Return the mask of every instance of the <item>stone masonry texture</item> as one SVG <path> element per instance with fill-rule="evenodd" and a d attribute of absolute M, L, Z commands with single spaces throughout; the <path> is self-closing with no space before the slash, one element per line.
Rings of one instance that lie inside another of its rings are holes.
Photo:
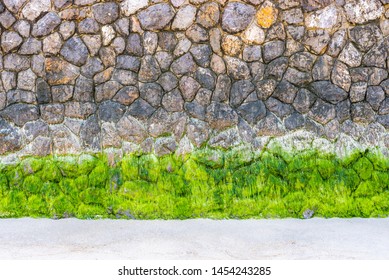
<path fill-rule="evenodd" d="M 378 147 L 387 154 L 389 149 L 389 5 L 387 0 L 216 0 L 212 1 L 192 0 L 135 0 L 113 1 L 83 0 L 0 0 L 0 156 L 24 155 L 75 154 L 113 149 L 124 153 L 136 151 L 151 152 L 161 155 L 178 152 L 183 153 L 206 146 L 226 149 L 244 144 L 259 148 L 264 146 L 270 138 L 307 133 L 313 138 L 322 138 L 322 148 L 328 142 L 337 142 L 348 147 Z"/>

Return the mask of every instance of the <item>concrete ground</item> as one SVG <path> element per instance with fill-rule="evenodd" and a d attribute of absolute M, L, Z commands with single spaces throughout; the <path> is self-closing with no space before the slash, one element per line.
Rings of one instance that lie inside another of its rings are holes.
<path fill-rule="evenodd" d="M 0 219 L 0 259 L 166 259 L 358 259 L 389 259 L 389 219 L 328 219 L 316 218 L 305 220 L 292 219 L 274 220 L 208 220 L 204 219 L 179 221 L 97 220 L 84 220 L 70 219 L 56 220 L 23 218 L 21 219 Z"/>

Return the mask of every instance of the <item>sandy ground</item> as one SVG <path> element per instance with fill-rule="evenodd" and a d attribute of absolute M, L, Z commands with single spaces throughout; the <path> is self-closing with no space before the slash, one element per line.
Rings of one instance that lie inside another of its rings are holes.
<path fill-rule="evenodd" d="M 56 220 L 23 218 L 21 219 L 0 219 L 0 259 L 141 259 L 316 259 L 389 259 L 389 219 L 327 219 L 315 218 L 307 220 L 290 219 L 276 220 L 210 220 L 204 219 L 179 221 L 97 220 L 84 220 L 70 219 Z"/>

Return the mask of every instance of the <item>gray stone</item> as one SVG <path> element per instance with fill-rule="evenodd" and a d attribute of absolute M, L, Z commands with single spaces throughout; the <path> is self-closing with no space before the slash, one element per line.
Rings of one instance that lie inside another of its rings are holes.
<path fill-rule="evenodd" d="M 88 56 L 88 50 L 84 43 L 83 42 L 79 37 L 73 37 L 71 38 L 65 42 L 60 52 L 63 57 L 68 61 L 73 64 L 79 66 L 81 66 L 86 63 Z"/>
<path fill-rule="evenodd" d="M 122 139 L 123 139 L 130 142 L 140 143 L 145 139 L 147 138 L 147 133 L 145 129 L 141 123 L 136 119 L 130 116 L 124 116 L 117 124 L 117 129 L 118 133 Z"/>
<path fill-rule="evenodd" d="M 15 103 L 19 103 L 36 104 L 36 97 L 34 93 L 30 91 L 20 90 L 22 89 L 18 89 L 16 90 L 12 90 L 7 92 L 6 97 L 7 104 L 8 106 Z"/>
<path fill-rule="evenodd" d="M 128 54 L 136 56 L 143 56 L 143 43 L 141 38 L 139 34 L 135 33 L 133 33 L 128 36 L 126 47 L 126 50 Z"/>
<path fill-rule="evenodd" d="M 286 34 L 284 26 L 281 22 L 277 23 L 274 23 L 268 30 L 267 36 L 266 37 L 266 41 L 280 40 L 285 41 L 286 39 Z"/>
<path fill-rule="evenodd" d="M 291 83 L 301 87 L 301 86 L 305 86 L 312 82 L 312 78 L 310 73 L 308 72 L 303 72 L 298 70 L 294 68 L 291 68 L 289 67 L 286 72 L 283 78 Z"/>
<path fill-rule="evenodd" d="M 296 112 L 295 112 L 285 119 L 285 128 L 288 130 L 294 130 L 299 129 L 303 127 L 305 123 L 305 119 L 304 116 Z"/>
<path fill-rule="evenodd" d="M 148 119 L 154 112 L 155 110 L 151 105 L 144 100 L 140 98 L 136 99 L 131 105 L 128 110 L 128 112 L 131 116 L 144 120 Z"/>
<path fill-rule="evenodd" d="M 37 18 L 44 12 L 46 12 L 50 10 L 51 6 L 51 1 L 49 0 L 31 0 L 25 5 L 22 11 L 23 16 L 29 20 L 33 21 Z"/>
<path fill-rule="evenodd" d="M 82 124 L 80 132 L 80 139 L 82 143 L 85 148 L 89 148 L 93 150 L 100 150 L 101 146 L 100 147 L 101 136 L 100 134 L 101 130 L 98 121 L 97 117 L 94 115 L 92 115 Z"/>
<path fill-rule="evenodd" d="M 330 4 L 331 4 L 331 0 L 323 0 L 319 1 L 313 0 L 302 0 L 302 6 L 305 11 L 309 12 L 324 8 Z M 292 1 L 293 4 L 296 1 Z"/>
<path fill-rule="evenodd" d="M 25 4 L 26 0 L 5 0 L 3 1 L 2 1 L 9 11 L 16 14 L 24 4 Z"/>
<path fill-rule="evenodd" d="M 19 20 L 14 24 L 13 28 L 14 26 L 15 31 L 17 31 L 22 37 L 26 38 L 30 36 L 30 30 L 31 28 L 30 23 L 26 20 Z"/>
<path fill-rule="evenodd" d="M 96 85 L 109 81 L 112 77 L 112 74 L 114 69 L 115 68 L 111 67 L 103 71 L 95 75 L 94 74 L 93 80 Z"/>
<path fill-rule="evenodd" d="M 101 102 L 105 100 L 109 100 L 113 98 L 115 95 L 122 87 L 118 82 L 114 81 L 109 81 L 95 87 L 95 101 L 97 102 Z"/>
<path fill-rule="evenodd" d="M 347 39 L 347 34 L 346 29 L 341 29 L 334 33 L 330 42 L 329 43 L 328 47 L 327 54 L 334 57 L 337 57 L 342 49 L 343 49 L 346 43 Z"/>
<path fill-rule="evenodd" d="M 30 91 L 34 91 L 35 89 L 35 82 L 37 77 L 36 76 L 34 72 L 30 69 L 26 70 L 25 70 L 18 73 L 18 83 L 17 85 L 19 89 Z"/>
<path fill-rule="evenodd" d="M 70 38 L 70 37 L 74 35 L 75 31 L 76 25 L 73 21 L 63 21 L 60 26 L 59 31 L 59 32 L 62 36 L 64 40 L 66 40 Z"/>
<path fill-rule="evenodd" d="M 190 40 L 185 37 L 181 39 L 180 39 L 177 44 L 173 53 L 175 57 L 178 57 L 188 52 L 191 47 L 192 43 Z"/>
<path fill-rule="evenodd" d="M 131 71 L 119 69 L 115 69 L 113 72 L 112 76 L 112 80 L 116 81 L 122 84 L 123 85 L 136 85 L 138 82 L 137 78 L 137 74 Z"/>
<path fill-rule="evenodd" d="M 46 58 L 45 63 L 45 68 L 47 75 L 47 82 L 51 85 L 55 85 L 66 84 L 74 82 L 80 73 L 80 69 L 77 67 L 57 57 L 49 57 L 51 58 Z"/>
<path fill-rule="evenodd" d="M 5 91 L 8 92 L 8 91 L 16 88 L 17 80 L 17 76 L 15 72 L 5 71 L 1 73 L 2 83 L 2 85 Z"/>
<path fill-rule="evenodd" d="M 212 91 L 204 88 L 202 88 L 197 92 L 196 96 L 195 101 L 199 103 L 200 105 L 205 107 L 209 105 L 210 105 L 211 101 L 212 93 Z"/>
<path fill-rule="evenodd" d="M 157 58 L 158 64 L 159 64 L 162 71 L 166 71 L 169 70 L 174 58 L 173 58 L 172 54 L 171 54 L 167 52 L 164 52 L 160 51 L 162 52 L 157 52 L 155 55 L 156 60 Z"/>
<path fill-rule="evenodd" d="M 75 86 L 73 98 L 75 101 L 90 102 L 94 101 L 94 95 L 93 97 L 94 91 L 94 84 L 92 79 L 89 79 L 81 75 L 77 78 Z"/>
<path fill-rule="evenodd" d="M 50 87 L 46 81 L 44 79 L 38 78 L 36 82 L 36 88 L 37 100 L 38 104 L 41 104 L 50 103 L 52 99 L 51 96 L 51 92 Z"/>
<path fill-rule="evenodd" d="M 126 86 L 119 90 L 114 97 L 113 100 L 118 102 L 123 105 L 128 106 L 132 104 L 139 96 L 139 89 L 133 86 Z"/>
<path fill-rule="evenodd" d="M 42 78 L 46 78 L 45 65 L 45 60 L 44 56 L 40 54 L 41 55 L 33 55 L 31 58 L 31 68 L 37 76 Z"/>
<path fill-rule="evenodd" d="M 89 57 L 86 62 L 81 68 L 81 74 L 88 78 L 92 78 L 98 73 L 104 70 L 104 66 L 99 58 L 95 57 Z"/>
<path fill-rule="evenodd" d="M 184 105 L 184 101 L 179 90 L 177 89 L 174 90 L 165 94 L 162 99 L 162 104 L 165 109 L 170 112 L 176 112 L 183 111 Z"/>
<path fill-rule="evenodd" d="M 268 78 L 272 78 L 277 80 L 278 81 L 282 80 L 282 78 L 288 66 L 288 58 L 284 57 L 280 57 L 267 64 L 265 73 L 265 77 Z"/>
<path fill-rule="evenodd" d="M 273 60 L 278 57 L 282 56 L 285 50 L 285 46 L 284 42 L 280 41 L 274 41 L 264 44 L 263 55 L 264 61 L 267 63 Z"/>
<path fill-rule="evenodd" d="M 386 63 L 385 62 L 388 56 L 389 38 L 388 36 L 386 39 L 379 42 L 365 54 L 362 61 L 365 66 L 369 66 L 385 68 L 386 67 Z"/>
<path fill-rule="evenodd" d="M 217 74 L 222 74 L 226 73 L 226 66 L 222 58 L 222 57 L 219 56 L 215 54 L 213 54 L 211 58 L 210 66 L 212 70 L 213 71 Z"/>
<path fill-rule="evenodd" d="M 206 42 L 208 39 L 208 34 L 207 30 L 196 24 L 195 24 L 186 30 L 186 36 L 191 40 L 196 43 L 202 42 Z"/>
<path fill-rule="evenodd" d="M 97 113 L 99 120 L 101 120 L 107 122 L 117 122 L 121 119 L 125 112 L 126 107 L 123 105 L 119 103 L 108 100 L 103 102 L 99 105 Z"/>
<path fill-rule="evenodd" d="M 386 99 L 382 102 L 378 112 L 380 115 L 384 115 L 389 114 L 389 98 L 384 98 Z"/>
<path fill-rule="evenodd" d="M 106 3 L 101 3 L 93 5 L 92 8 L 93 13 L 94 17 L 99 23 L 104 24 L 109 24 L 114 22 L 119 16 L 119 8 L 117 4 L 113 2 L 104 2 Z"/>
<path fill-rule="evenodd" d="M 22 148 L 22 137 L 20 132 L 19 129 L 12 126 L 6 121 L 4 119 L 0 118 L 0 153 L 1 155 L 16 151 Z"/>
<path fill-rule="evenodd" d="M 209 146 L 213 148 L 226 149 L 239 145 L 241 142 L 239 132 L 236 128 L 232 128 L 221 132 L 215 136 L 210 138 L 209 142 Z"/>
<path fill-rule="evenodd" d="M 335 104 L 347 98 L 348 97 L 348 93 L 328 81 L 320 81 L 316 82 L 313 82 L 310 86 L 311 91 L 324 100 L 329 102 L 333 104 Z"/>
<path fill-rule="evenodd" d="M 320 99 L 317 99 L 311 110 L 308 114 L 308 116 L 317 122 L 324 125 L 331 121 L 332 120 L 336 117 L 336 113 L 335 106 L 331 104 L 327 103 Z"/>
<path fill-rule="evenodd" d="M 99 52 L 102 44 L 100 35 L 84 35 L 83 38 L 82 38 L 89 51 L 91 56 L 96 56 Z"/>
<path fill-rule="evenodd" d="M 153 32 L 145 32 L 143 35 L 144 49 L 146 54 L 154 54 L 157 48 L 158 44 L 158 37 L 157 33 Z"/>
<path fill-rule="evenodd" d="M 29 122 L 24 125 L 24 133 L 28 142 L 34 141 L 33 140 L 36 138 L 40 136 L 44 136 L 45 137 L 49 136 L 49 129 L 48 125 L 44 122 L 40 120 L 36 120 L 38 121 Z"/>
<path fill-rule="evenodd" d="M 265 79 L 267 80 L 263 80 L 259 81 L 256 83 L 255 84 L 257 95 L 260 100 L 265 100 L 269 98 L 273 93 L 276 87 L 277 83 L 275 80 L 271 79 Z"/>
<path fill-rule="evenodd" d="M 334 63 L 334 59 L 331 57 L 327 55 L 322 55 L 324 56 L 319 56 L 312 70 L 312 72 L 313 80 L 317 81 L 318 80 L 330 80 L 331 74 L 333 67 Z"/>
<path fill-rule="evenodd" d="M 43 17 L 34 24 L 32 31 L 32 35 L 38 37 L 46 36 L 47 35 L 51 33 L 61 22 L 61 20 L 57 14 L 53 12 L 49 12 Z"/>
<path fill-rule="evenodd" d="M 26 122 L 37 120 L 39 117 L 39 111 L 37 107 L 38 106 L 33 105 L 23 104 L 14 104 L 7 107 L 2 111 L 0 112 L 0 116 L 3 118 L 12 122 L 18 126 L 23 126 Z"/>
<path fill-rule="evenodd" d="M 312 51 L 316 54 L 320 54 L 324 51 L 328 44 L 330 40 L 330 35 L 328 31 L 329 30 L 317 29 L 315 30 L 308 30 L 306 33 L 304 40 L 304 44 Z"/>
<path fill-rule="evenodd" d="M 125 42 L 124 38 L 120 37 L 116 37 L 111 44 L 111 48 L 112 46 L 117 54 L 122 54 L 125 50 Z M 152 46 L 151 43 L 150 46 Z M 146 50 L 145 50 L 146 52 L 148 51 Z"/>
<path fill-rule="evenodd" d="M 184 104 L 185 112 L 191 117 L 201 120 L 205 120 L 206 116 L 206 107 L 201 105 L 196 101 L 192 101 L 194 102 L 187 102 Z"/>
<path fill-rule="evenodd" d="M 138 17 L 142 28 L 146 30 L 150 30 L 154 31 L 163 29 L 165 27 L 170 23 L 173 18 L 175 14 L 173 8 L 169 4 L 163 3 L 150 6 L 146 9 L 138 13 Z"/>
<path fill-rule="evenodd" d="M 215 88 L 216 80 L 216 76 L 211 70 L 207 68 L 203 68 L 199 67 L 196 71 L 194 75 L 195 75 L 195 79 L 199 82 L 201 86 L 207 89 L 212 90 Z"/>
<path fill-rule="evenodd" d="M 243 50 L 243 60 L 247 62 L 251 62 L 258 61 L 262 59 L 261 48 L 260 46 L 245 46 Z"/>
<path fill-rule="evenodd" d="M 195 63 L 191 54 L 189 53 L 187 53 L 176 60 L 172 63 L 171 68 L 172 72 L 178 76 L 193 72 L 195 71 L 197 67 Z"/>
<path fill-rule="evenodd" d="M 114 48 L 111 46 L 107 47 L 104 47 L 100 48 L 99 53 L 100 58 L 102 61 L 105 67 L 110 67 L 115 66 L 116 57 L 116 53 Z"/>
<path fill-rule="evenodd" d="M 263 102 L 259 100 L 256 101 L 244 103 L 237 109 L 240 114 L 247 122 L 251 124 L 255 124 L 266 116 L 266 108 Z"/>
<path fill-rule="evenodd" d="M 212 102 L 207 108 L 206 113 L 206 119 L 212 128 L 219 130 L 223 130 L 224 129 L 238 124 L 238 116 L 236 112 L 229 106 L 225 104 L 216 102 Z"/>
<path fill-rule="evenodd" d="M 389 114 L 385 114 L 387 115 L 381 115 L 377 116 L 377 122 L 378 122 L 383 125 L 386 129 L 389 129 Z"/>
<path fill-rule="evenodd" d="M 122 14 L 123 12 L 125 16 L 130 16 L 135 13 L 144 8 L 147 7 L 148 3 L 148 0 L 139 0 L 135 1 L 131 0 L 123 0 L 121 4 L 121 8 Z"/>
<path fill-rule="evenodd" d="M 152 82 L 156 81 L 159 77 L 161 73 L 161 70 L 156 59 L 153 56 L 147 55 L 141 59 L 141 64 L 138 76 L 139 81 L 144 82 Z"/>
<path fill-rule="evenodd" d="M 42 50 L 42 42 L 34 38 L 30 37 L 29 37 L 22 45 L 19 51 L 20 54 L 26 55 L 39 54 Z"/>
<path fill-rule="evenodd" d="M 274 114 L 270 113 L 268 113 L 266 117 L 258 123 L 259 124 L 255 127 L 257 131 L 257 135 L 260 136 L 280 136 L 284 134 L 285 133 L 285 129 L 282 123 Z"/>
<path fill-rule="evenodd" d="M 370 86 L 367 88 L 366 97 L 366 101 L 370 104 L 372 108 L 376 111 L 380 108 L 380 105 L 385 98 L 385 93 L 381 87 L 379 86 Z"/>
<path fill-rule="evenodd" d="M 317 57 L 313 55 L 308 52 L 299 52 L 301 53 L 297 53 L 291 56 L 289 62 L 291 67 L 293 67 L 301 71 L 309 72 L 312 68 L 316 58 Z"/>
<path fill-rule="evenodd" d="M 350 100 L 346 99 L 346 100 L 340 102 L 336 105 L 336 109 L 337 119 L 340 123 L 342 123 L 347 120 L 350 119 L 350 114 L 351 104 Z"/>
<path fill-rule="evenodd" d="M 172 137 L 164 137 L 156 140 L 155 145 L 155 152 L 157 156 L 161 156 L 174 153 L 175 151 L 178 147 L 176 142 L 174 138 Z"/>
<path fill-rule="evenodd" d="M 165 92 L 171 91 L 172 90 L 177 87 L 178 83 L 178 79 L 174 76 L 174 74 L 170 72 L 165 72 L 167 73 L 163 73 L 158 80 L 158 83 L 161 85 Z"/>
<path fill-rule="evenodd" d="M 338 86 L 344 90 L 345 91 L 349 91 L 351 84 L 351 77 L 347 66 L 339 61 L 338 60 L 335 64 L 331 74 L 331 79 L 332 83 Z"/>
<path fill-rule="evenodd" d="M 282 20 L 288 23 L 289 24 L 299 24 L 303 22 L 304 21 L 304 17 L 301 8 L 295 8 L 283 12 L 282 15 Z"/>
<path fill-rule="evenodd" d="M 62 103 L 68 101 L 72 98 L 74 90 L 74 87 L 70 85 L 62 85 L 58 86 L 53 86 L 52 89 L 52 96 L 53 102 L 60 102 Z"/>
<path fill-rule="evenodd" d="M 219 21 L 220 15 L 219 7 L 217 3 L 213 2 L 209 2 L 202 5 L 199 10 L 197 14 L 197 17 L 196 21 L 201 25 L 206 28 L 210 28 L 215 26 Z"/>
<path fill-rule="evenodd" d="M 223 12 L 222 17 L 222 29 L 230 33 L 236 33 L 242 31 L 248 27 L 254 16 L 256 11 L 253 6 L 245 4 L 238 2 L 229 2 L 226 6 Z"/>
<path fill-rule="evenodd" d="M 49 124 L 58 124 L 63 122 L 64 118 L 64 105 L 60 104 L 46 104 L 44 105 L 40 105 L 40 109 L 41 117 L 43 120 Z"/>
<path fill-rule="evenodd" d="M 387 79 L 380 84 L 381 86 L 384 90 L 386 94 L 386 96 L 389 96 L 389 79 Z"/>
<path fill-rule="evenodd" d="M 369 85 L 380 85 L 382 81 L 383 81 L 388 78 L 388 71 L 385 69 L 373 67 L 374 68 L 370 68 L 370 74 L 369 79 L 368 81 Z"/>
<path fill-rule="evenodd" d="M 98 23 L 95 19 L 91 18 L 87 18 L 78 23 L 78 32 L 81 34 L 95 34 L 99 32 L 100 28 Z"/>
<path fill-rule="evenodd" d="M 269 111 L 270 111 L 280 118 L 284 118 L 286 116 L 290 114 L 294 111 L 292 106 L 288 104 L 286 104 L 272 97 L 269 97 L 265 102 L 265 104 Z"/>
<path fill-rule="evenodd" d="M 137 72 L 140 68 L 140 59 L 136 57 L 127 55 L 118 55 L 116 59 L 116 68 L 121 69 L 129 70 Z"/>
<path fill-rule="evenodd" d="M 172 32 L 159 32 L 158 35 L 158 44 L 161 49 L 161 50 L 171 52 L 173 52 L 177 44 L 177 40 L 174 33 Z"/>
<path fill-rule="evenodd" d="M 294 86 L 290 83 L 284 80 L 280 82 L 275 89 L 272 96 L 276 98 L 285 103 L 287 103 L 291 104 L 295 98 L 298 88 Z"/>
<path fill-rule="evenodd" d="M 162 87 L 159 84 L 155 83 L 147 83 L 140 85 L 139 89 L 141 98 L 145 100 L 154 107 L 156 107 L 160 106 L 162 101 L 163 91 Z"/>
<path fill-rule="evenodd" d="M 96 104 L 91 102 L 68 102 L 66 103 L 65 104 L 65 116 L 67 117 L 74 118 L 85 119 L 96 112 Z"/>
<path fill-rule="evenodd" d="M 101 142 L 102 148 L 106 148 L 113 147 L 117 148 L 121 147 L 121 139 L 117 131 L 116 126 L 114 123 L 104 122 L 101 125 Z"/>
<path fill-rule="evenodd" d="M 172 24 L 172 29 L 175 30 L 185 30 L 189 28 L 191 26 L 195 19 L 197 8 L 192 5 L 185 5 L 181 7 L 180 7 L 176 13 L 175 17 Z"/>
<path fill-rule="evenodd" d="M 117 32 L 122 36 L 128 36 L 130 33 L 130 22 L 128 18 L 122 17 L 121 16 L 114 24 L 114 28 L 115 26 L 116 32 Z"/>
<path fill-rule="evenodd" d="M 210 129 L 207 123 L 203 121 L 195 119 L 191 119 L 188 124 L 187 129 L 187 135 L 189 139 L 193 144 L 195 147 L 199 148 L 205 143 L 206 143 L 209 138 L 209 133 Z"/>
<path fill-rule="evenodd" d="M 210 62 L 210 58 L 212 54 L 212 51 L 210 46 L 206 44 L 193 44 L 191 48 L 190 47 L 190 51 L 194 58 L 197 64 L 202 67 L 208 67 Z"/>
<path fill-rule="evenodd" d="M 56 32 L 56 33 L 51 34 L 44 39 L 43 42 L 43 52 L 46 53 L 54 54 L 54 55 L 58 54 L 62 46 L 63 42 L 59 33 Z M 41 44 L 40 41 L 38 45 L 37 43 L 36 52 L 38 54 L 41 49 Z"/>
<path fill-rule="evenodd" d="M 209 41 L 213 52 L 221 56 L 222 55 L 221 48 L 221 42 L 222 36 L 221 31 L 217 28 L 214 28 L 209 31 L 210 39 Z"/>
<path fill-rule="evenodd" d="M 227 73 L 234 79 L 239 80 L 244 79 L 248 79 L 251 77 L 250 72 L 250 70 L 246 62 L 243 61 L 237 58 L 227 56 L 224 58 L 227 66 Z"/>
<path fill-rule="evenodd" d="M 351 114 L 352 120 L 353 122 L 367 124 L 373 122 L 375 118 L 375 112 L 367 102 L 360 102 L 358 103 L 353 103 L 351 106 Z"/>
<path fill-rule="evenodd" d="M 382 5 L 379 0 L 349 0 L 344 6 L 345 13 L 347 18 L 349 22 L 359 24 L 365 23 L 369 21 L 374 20 L 380 17 L 384 13 L 384 9 Z"/>
<path fill-rule="evenodd" d="M 350 101 L 354 103 L 359 102 L 364 100 L 365 98 L 367 87 L 367 83 L 365 82 L 357 82 L 352 85 L 350 89 Z"/>
<path fill-rule="evenodd" d="M 232 84 L 230 98 L 230 105 L 233 107 L 237 107 L 248 97 L 250 93 L 252 93 L 255 89 L 254 85 L 248 80 L 240 80 Z"/>
<path fill-rule="evenodd" d="M 197 92 L 200 88 L 201 86 L 196 80 L 189 76 L 184 76 L 180 79 L 179 84 L 179 88 L 185 101 L 192 101 L 195 97 Z"/>
<path fill-rule="evenodd" d="M 213 101 L 219 102 L 223 102 L 229 100 L 230 93 L 231 87 L 231 79 L 226 75 L 219 75 L 217 79 L 216 85 L 212 98 Z"/>
<path fill-rule="evenodd" d="M 0 22 L 3 27 L 7 29 L 9 28 L 15 23 L 16 19 L 7 9 L 6 11 L 1 14 L 0 15 Z"/>
<path fill-rule="evenodd" d="M 381 32 L 379 28 L 376 24 L 368 24 L 364 25 L 359 25 L 355 27 L 350 30 L 350 37 L 351 41 L 355 43 L 358 48 L 362 51 L 365 52 L 369 50 L 379 41 L 383 38 Z"/>
<path fill-rule="evenodd" d="M 339 61 L 340 61 L 346 64 L 350 67 L 356 67 L 360 66 L 362 60 L 362 56 L 352 43 L 348 43 L 342 51 L 339 56 Z"/>
<path fill-rule="evenodd" d="M 6 31 L 2 33 L 1 38 L 1 44 L 2 50 L 6 53 L 11 52 L 11 51 L 16 49 L 22 44 L 23 40 L 21 36 L 17 33 L 13 31 Z"/>

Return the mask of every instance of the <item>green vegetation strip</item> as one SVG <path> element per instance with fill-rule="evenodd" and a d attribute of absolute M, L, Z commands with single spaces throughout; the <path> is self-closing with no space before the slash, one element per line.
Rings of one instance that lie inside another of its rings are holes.
<path fill-rule="evenodd" d="M 302 213 L 307 209 L 315 209 L 315 216 L 328 217 L 385 217 L 389 215 L 389 158 L 371 151 L 356 152 L 346 158 L 340 159 L 334 155 L 321 153 L 313 150 L 295 153 L 282 151 L 281 149 L 265 150 L 260 153 L 254 153 L 249 149 L 230 151 L 213 150 L 204 148 L 184 157 L 179 157 L 172 155 L 160 157 L 151 154 L 141 155 L 127 155 L 112 165 L 105 155 L 91 155 L 33 158 L 26 158 L 14 165 L 0 165 L 0 217 L 20 217 L 25 216 L 59 218 L 67 217 L 88 218 L 182 219 L 191 218 L 271 218 L 302 217 Z"/>

